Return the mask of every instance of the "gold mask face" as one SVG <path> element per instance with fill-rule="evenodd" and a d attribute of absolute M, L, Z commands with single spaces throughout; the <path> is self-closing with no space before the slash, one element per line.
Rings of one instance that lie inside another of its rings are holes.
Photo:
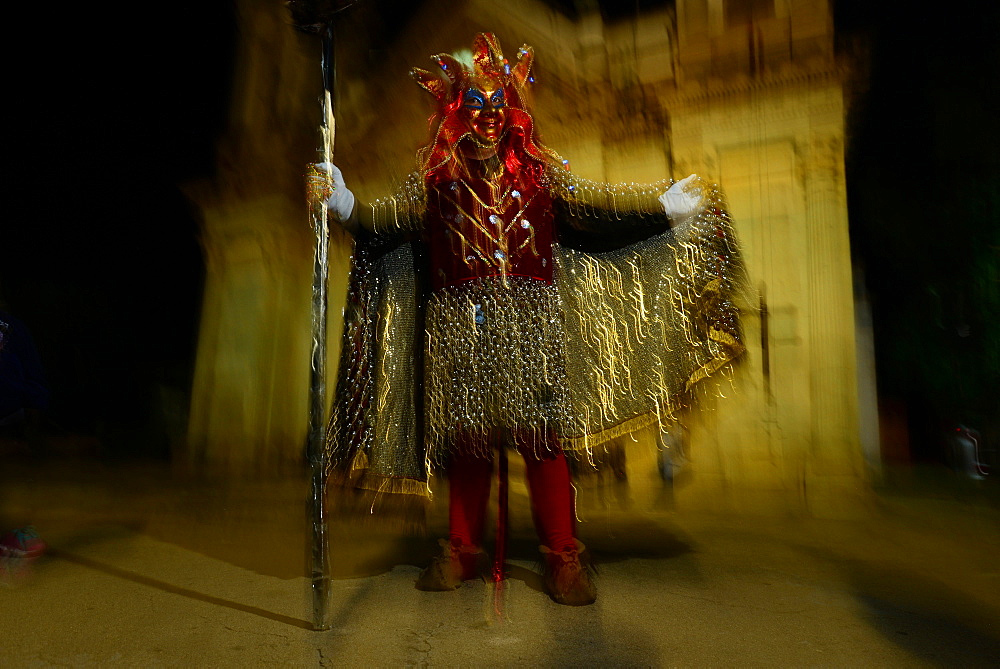
<path fill-rule="evenodd" d="M 471 132 L 476 144 L 494 146 L 502 137 L 506 128 L 506 94 L 499 81 L 482 79 L 472 82 L 463 94 L 461 115 Z"/>

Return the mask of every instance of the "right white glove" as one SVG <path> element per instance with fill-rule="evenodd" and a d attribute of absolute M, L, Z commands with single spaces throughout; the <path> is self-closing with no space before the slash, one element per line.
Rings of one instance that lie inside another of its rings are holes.
<path fill-rule="evenodd" d="M 332 191 L 325 203 L 330 215 L 339 223 L 346 223 L 350 220 L 355 204 L 355 196 L 347 187 L 340 169 L 331 162 L 315 163 L 316 169 L 330 176 L 332 183 Z"/>
<path fill-rule="evenodd" d="M 700 186 L 691 186 L 699 178 L 693 174 L 675 183 L 658 198 L 663 207 L 665 213 L 671 220 L 672 227 L 682 226 L 691 220 L 701 210 L 704 195 Z"/>

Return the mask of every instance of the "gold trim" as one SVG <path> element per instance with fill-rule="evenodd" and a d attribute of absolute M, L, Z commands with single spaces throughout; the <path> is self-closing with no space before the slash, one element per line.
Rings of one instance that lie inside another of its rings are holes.
<path fill-rule="evenodd" d="M 358 450 L 354 456 L 348 471 L 352 473 L 359 470 L 365 470 L 368 466 L 368 459 L 366 454 L 362 450 Z"/>
<path fill-rule="evenodd" d="M 386 476 L 373 473 L 368 469 L 368 456 L 360 449 L 355 455 L 350 466 L 348 476 L 351 487 L 380 493 L 393 494 L 407 494 L 430 498 L 431 494 L 426 481 L 411 478 Z"/>
<path fill-rule="evenodd" d="M 386 494 L 402 494 L 413 495 L 429 499 L 431 495 L 426 481 L 395 477 L 388 477 L 367 472 L 352 485 L 356 488 Z"/>
<path fill-rule="evenodd" d="M 540 191 L 536 191 L 531 197 L 526 199 L 522 198 L 522 206 L 513 217 L 504 231 L 505 235 L 509 233 L 516 228 L 516 224 L 533 201 L 538 196 Z"/>
<path fill-rule="evenodd" d="M 744 350 L 744 348 L 740 342 L 729 333 L 713 327 L 714 328 L 709 328 L 708 338 L 736 349 L 736 355 L 740 355 Z"/>

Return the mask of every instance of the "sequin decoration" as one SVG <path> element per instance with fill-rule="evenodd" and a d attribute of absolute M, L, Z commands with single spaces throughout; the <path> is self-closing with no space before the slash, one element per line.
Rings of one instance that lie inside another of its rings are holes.
<path fill-rule="evenodd" d="M 495 214 L 491 214 L 489 217 L 490 222 L 494 224 L 495 225 L 499 225 L 502 223 L 502 219 L 498 216 Z"/>
<path fill-rule="evenodd" d="M 502 251 L 498 249 L 496 250 L 495 250 L 493 254 L 496 259 L 501 261 L 506 259 L 506 254 Z"/>
<path fill-rule="evenodd" d="M 527 229 L 531 227 L 531 225 L 529 221 L 525 219 L 521 221 L 520 225 L 523 229 Z"/>
<path fill-rule="evenodd" d="M 519 199 L 521 196 L 521 192 L 515 189 L 511 191 L 511 196 L 516 199 Z"/>
<path fill-rule="evenodd" d="M 426 211 L 426 192 L 423 178 L 419 172 L 414 172 L 399 186 L 391 196 L 379 199 L 370 205 L 370 209 L 359 212 L 362 226 L 370 229 L 377 233 L 387 233 L 401 231 L 415 231 L 423 228 Z"/>

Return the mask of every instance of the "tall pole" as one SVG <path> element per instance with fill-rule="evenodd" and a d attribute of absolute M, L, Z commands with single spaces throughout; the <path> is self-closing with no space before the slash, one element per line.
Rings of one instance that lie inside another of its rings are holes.
<path fill-rule="evenodd" d="M 328 608 L 330 585 L 330 561 L 326 511 L 327 459 L 325 444 L 326 392 L 326 333 L 329 236 L 329 220 L 327 206 L 314 203 L 310 208 L 310 223 L 315 234 L 311 316 L 311 350 L 308 441 L 306 449 L 310 470 L 309 520 L 311 531 L 311 582 L 313 613 L 313 628 L 318 631 L 329 629 Z M 333 19 L 335 14 L 354 3 L 339 6 L 334 2 L 314 2 L 294 1 L 287 3 L 297 26 L 303 31 L 319 34 L 322 39 L 321 63 L 323 90 L 321 101 L 320 145 L 319 152 L 320 162 L 332 163 L 335 128 L 333 109 L 333 95 L 335 75 L 333 40 Z"/>
<path fill-rule="evenodd" d="M 314 630 L 328 630 L 327 611 L 330 580 L 326 509 L 326 450 L 324 440 L 326 392 L 326 339 L 329 227 L 328 211 L 325 205 L 311 208 L 310 217 L 315 236 L 311 315 L 311 329 L 310 402 L 307 452 L 311 473 L 310 498 L 311 550 L 311 580 Z M 327 25 L 322 34 L 322 64 L 324 87 L 322 102 L 321 144 L 320 152 L 321 162 L 332 163 L 332 148 L 334 136 L 334 125 L 332 111 L 332 25 Z"/>

